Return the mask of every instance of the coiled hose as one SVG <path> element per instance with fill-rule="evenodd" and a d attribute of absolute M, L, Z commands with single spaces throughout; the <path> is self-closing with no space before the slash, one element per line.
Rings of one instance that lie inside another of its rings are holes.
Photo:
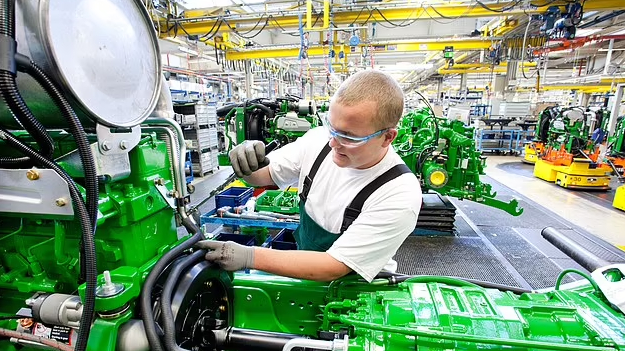
<path fill-rule="evenodd" d="M 142 313 L 142 318 L 147 338 L 152 351 L 164 351 L 156 328 L 152 303 L 152 295 L 153 287 L 163 270 L 172 262 L 186 250 L 192 247 L 199 241 L 204 239 L 203 235 L 190 217 L 183 217 L 182 222 L 189 232 L 193 234 L 187 241 L 164 254 L 158 261 L 150 272 L 143 285 L 140 298 L 140 305 Z"/>
<path fill-rule="evenodd" d="M 40 154 L 46 158 L 51 159 L 54 149 L 54 147 L 52 139 L 43 126 L 33 115 L 20 94 L 15 80 L 16 74 L 14 60 L 14 55 L 16 50 L 15 35 L 15 0 L 0 0 L 0 37 L 2 37 L 2 51 L 8 51 L 1 54 L 6 55 L 3 59 L 3 63 L 10 67 L 0 67 L 0 94 L 13 114 L 24 128 L 35 140 L 39 148 Z M 28 167 L 31 163 L 31 159 L 27 157 L 12 158 L 3 156 L 0 160 L 0 166 L 11 167 Z"/>
<path fill-rule="evenodd" d="M 27 156 L 40 166 L 52 169 L 56 172 L 68 183 L 71 196 L 74 206 L 81 228 L 82 236 L 84 243 L 84 254 L 86 258 L 86 283 L 84 307 L 80 322 L 81 327 L 79 330 L 75 350 L 80 351 L 86 350 L 91 325 L 94 316 L 96 283 L 97 278 L 96 255 L 94 239 L 92 235 L 92 229 L 88 213 L 80 192 L 70 176 L 56 163 L 47 159 L 28 146 L 22 143 L 9 132 L 3 128 L 0 128 L 0 139 L 4 140 L 8 144 Z"/>
<path fill-rule="evenodd" d="M 99 191 L 97 175 L 95 163 L 89 142 L 83 127 L 79 119 L 67 100 L 45 72 L 34 62 L 24 55 L 16 54 L 16 60 L 18 69 L 28 74 L 35 79 L 46 92 L 61 112 L 68 124 L 71 133 L 75 140 L 85 175 L 86 201 L 87 210 L 90 216 L 92 228 L 95 230 L 97 222 Z"/>
<path fill-rule="evenodd" d="M 166 350 L 171 351 L 186 351 L 186 349 L 180 347 L 176 341 L 176 333 L 173 313 L 172 310 L 172 292 L 177 283 L 182 272 L 190 266 L 202 258 L 206 255 L 206 250 L 198 250 L 181 261 L 171 270 L 162 291 L 160 303 L 162 320 L 163 320 L 164 340 Z"/>

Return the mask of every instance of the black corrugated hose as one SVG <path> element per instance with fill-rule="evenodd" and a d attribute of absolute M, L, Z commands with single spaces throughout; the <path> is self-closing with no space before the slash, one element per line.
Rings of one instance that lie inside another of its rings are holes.
<path fill-rule="evenodd" d="M 53 141 L 47 131 L 43 126 L 34 116 L 19 93 L 15 79 L 16 75 L 16 70 L 14 58 L 16 52 L 15 31 L 15 0 L 0 0 L 0 44 L 0 94 L 14 115 L 27 132 L 34 138 L 39 147 L 39 151 L 46 159 L 51 159 L 54 149 Z M 32 163 L 26 158 L 3 158 L 0 158 L 0 165 L 7 167 L 27 167 Z"/>
<path fill-rule="evenodd" d="M 182 219 L 182 223 L 193 236 L 180 245 L 167 252 L 159 259 L 150 272 L 143 285 L 140 298 L 140 305 L 142 313 L 142 320 L 151 351 L 165 351 L 159 337 L 155 323 L 152 300 L 152 295 L 153 287 L 157 281 L 160 275 L 168 265 L 181 255 L 185 250 L 189 249 L 199 241 L 204 239 L 204 236 L 189 216 Z"/>
<path fill-rule="evenodd" d="M 186 351 L 186 349 L 180 347 L 176 341 L 176 334 L 174 318 L 172 308 L 172 293 L 183 271 L 203 258 L 206 253 L 206 250 L 198 250 L 185 258 L 174 267 L 169 274 L 162 291 L 161 295 L 160 306 L 164 332 L 164 341 L 166 350 L 171 351 Z"/>
<path fill-rule="evenodd" d="M 84 243 L 84 253 L 87 262 L 85 298 L 83 311 L 80 322 L 80 326 L 75 351 L 82 351 L 86 350 L 91 325 L 94 315 L 96 283 L 97 277 L 96 256 L 94 239 L 88 213 L 81 194 L 70 176 L 56 163 L 47 159 L 28 146 L 22 143 L 9 132 L 3 128 L 0 128 L 0 139 L 4 140 L 8 144 L 28 156 L 40 166 L 52 169 L 56 172 L 68 183 L 71 197 L 81 228 L 82 236 Z"/>
<path fill-rule="evenodd" d="M 99 193 L 98 182 L 95 163 L 89 142 L 83 127 L 80 121 L 67 100 L 56 86 L 43 70 L 34 62 L 24 55 L 16 54 L 16 59 L 18 70 L 25 72 L 35 79 L 50 97 L 61 112 L 68 124 L 71 133 L 75 140 L 84 171 L 85 175 L 86 199 L 87 210 L 91 219 L 91 224 L 95 235 L 97 220 Z"/>

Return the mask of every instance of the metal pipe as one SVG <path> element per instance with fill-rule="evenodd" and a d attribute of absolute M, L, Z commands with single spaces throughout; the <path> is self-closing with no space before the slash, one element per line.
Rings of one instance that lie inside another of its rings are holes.
<path fill-rule="evenodd" d="M 606 75 L 608 74 L 609 66 L 611 62 L 612 55 L 614 47 L 614 39 L 610 39 L 606 58 L 604 66 L 604 70 L 603 74 Z"/>
<path fill-rule="evenodd" d="M 285 351 L 290 351 L 295 348 L 305 348 L 327 350 L 343 350 L 347 351 L 348 349 L 347 335 L 344 340 L 338 339 L 333 340 L 329 341 L 300 338 L 293 339 L 287 342 L 284 346 L 282 350 Z"/>
<path fill-rule="evenodd" d="M 181 199 L 187 196 L 185 180 L 184 165 L 184 160 L 181 156 L 186 154 L 186 146 L 184 140 L 184 135 L 179 124 L 172 119 L 153 117 L 149 117 L 144 123 L 144 125 L 151 126 L 164 126 L 169 127 L 175 131 L 177 138 L 179 153 L 178 155 L 172 155 L 175 161 L 173 165 L 174 171 L 178 176 L 176 180 L 177 186 L 179 188 Z M 172 146 L 174 145 L 172 140 Z"/>
<path fill-rule="evenodd" d="M 570 257 L 576 262 L 586 269 L 591 272 L 601 267 L 609 266 L 611 263 L 595 255 L 554 228 L 550 227 L 546 227 L 541 231 L 541 235 L 548 241 Z"/>

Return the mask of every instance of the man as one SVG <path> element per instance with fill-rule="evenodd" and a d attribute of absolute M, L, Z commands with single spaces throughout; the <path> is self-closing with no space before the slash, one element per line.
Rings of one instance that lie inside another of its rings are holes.
<path fill-rule="evenodd" d="M 324 126 L 313 129 L 294 142 L 275 151 L 265 159 L 264 143 L 257 141 L 247 141 L 231 151 L 230 158 L 234 171 L 247 182 L 256 186 L 278 185 L 282 188 L 297 184 L 300 194 L 300 226 L 294 234 L 299 250 L 283 251 L 257 247 L 246 247 L 230 242 L 202 241 L 198 247 L 214 250 L 207 253 L 206 259 L 215 261 L 228 271 L 250 268 L 288 277 L 320 281 L 333 281 L 353 271 L 370 282 L 381 270 L 394 272 L 397 265 L 392 259 L 398 248 L 415 227 L 422 199 L 419 183 L 390 145 L 397 135 L 396 126 L 403 113 L 404 97 L 398 83 L 387 74 L 373 69 L 357 73 L 343 82 L 333 97 Z"/>

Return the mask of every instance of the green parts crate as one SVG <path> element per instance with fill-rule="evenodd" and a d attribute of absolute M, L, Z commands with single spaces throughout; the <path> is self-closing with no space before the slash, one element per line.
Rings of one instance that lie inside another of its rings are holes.
<path fill-rule="evenodd" d="M 285 191 L 277 190 L 266 190 L 260 195 L 256 201 L 256 211 L 263 211 L 287 214 L 299 214 L 299 197 L 296 190 L 289 190 Z"/>

